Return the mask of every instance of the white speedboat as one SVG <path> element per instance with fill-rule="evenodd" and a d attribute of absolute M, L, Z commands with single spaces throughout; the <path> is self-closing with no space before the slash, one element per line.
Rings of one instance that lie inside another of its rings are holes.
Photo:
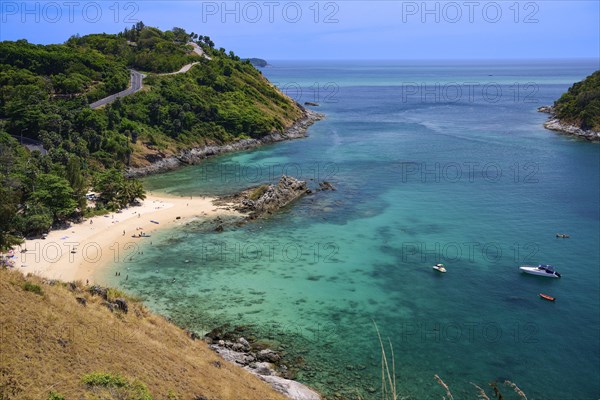
<path fill-rule="evenodd" d="M 540 265 L 536 266 L 524 265 L 519 268 L 522 272 L 534 275 L 549 277 L 555 278 L 559 278 L 561 277 L 560 273 L 556 272 L 554 267 L 550 265 Z"/>
<path fill-rule="evenodd" d="M 437 264 L 433 266 L 433 269 L 443 273 L 447 272 L 443 264 Z"/>

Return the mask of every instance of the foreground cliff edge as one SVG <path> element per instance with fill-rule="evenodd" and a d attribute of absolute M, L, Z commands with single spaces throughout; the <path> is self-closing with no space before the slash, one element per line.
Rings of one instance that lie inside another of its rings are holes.
<path fill-rule="evenodd" d="M 288 396 L 279 393 L 258 377 L 255 371 L 250 372 L 223 360 L 208 347 L 207 343 L 149 311 L 140 303 L 126 296 L 118 290 L 38 278 L 0 269 L 0 324 L 2 331 L 0 346 L 0 388 L 5 398 L 32 399 L 63 398 L 68 399 L 96 397 L 105 398 L 214 400 L 219 399 L 276 400 L 289 398 L 311 400 L 320 398 L 315 392 L 296 382 L 274 376 L 265 365 L 261 365 L 267 381 Z"/>
<path fill-rule="evenodd" d="M 547 106 L 539 107 L 537 111 L 551 114 L 549 120 L 544 123 L 544 127 L 547 129 L 582 138 L 591 141 L 596 142 L 600 141 L 600 71 L 596 71 L 584 80 L 574 84 L 551 106 Z"/>

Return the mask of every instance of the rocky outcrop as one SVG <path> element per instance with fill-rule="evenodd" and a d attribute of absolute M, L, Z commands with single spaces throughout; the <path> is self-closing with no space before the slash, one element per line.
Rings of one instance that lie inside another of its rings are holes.
<path fill-rule="evenodd" d="M 587 140 L 596 142 L 600 141 L 600 132 L 592 130 L 584 130 L 577 126 L 561 122 L 558 118 L 552 118 L 543 124 L 546 129 L 560 132 L 566 134 L 573 135 Z"/>
<path fill-rule="evenodd" d="M 335 186 L 331 183 L 327 181 L 324 181 L 319 183 L 319 189 L 316 190 L 323 191 L 336 191 L 336 190 Z"/>
<path fill-rule="evenodd" d="M 321 398 L 318 394 L 306 386 L 301 384 L 296 381 L 290 380 L 273 375 L 259 375 L 260 378 L 271 385 L 274 389 L 287 396 L 288 398 L 296 400 L 320 400 Z"/>
<path fill-rule="evenodd" d="M 102 304 L 105 306 L 112 312 L 119 310 L 125 313 L 128 313 L 129 307 L 127 301 L 123 298 L 116 298 L 112 302 L 108 295 L 109 293 L 109 289 L 98 285 L 94 285 L 88 288 L 89 293 L 94 296 L 98 296 L 105 300 Z"/>
<path fill-rule="evenodd" d="M 276 185 L 265 185 L 243 191 L 243 192 L 227 199 L 225 197 L 222 201 L 232 201 L 234 205 L 233 208 L 240 212 L 249 214 L 249 219 L 254 219 L 266 214 L 272 213 L 286 206 L 300 197 L 312 193 L 305 181 L 301 181 L 293 177 L 284 175 L 279 180 Z"/>
<path fill-rule="evenodd" d="M 306 181 L 301 181 L 293 177 L 283 175 L 280 179 L 277 184 L 265 185 L 248 189 L 232 196 L 225 196 L 214 202 L 214 204 L 222 206 L 227 206 L 237 211 L 248 215 L 247 219 L 255 219 L 266 214 L 271 214 L 284 207 L 301 197 L 312 192 L 308 187 Z"/>
<path fill-rule="evenodd" d="M 162 158 L 153 162 L 147 166 L 136 168 L 128 168 L 125 174 L 129 177 L 139 177 L 168 171 L 176 169 L 184 165 L 191 165 L 199 163 L 200 161 L 209 157 L 225 153 L 251 149 L 263 145 L 281 141 L 301 138 L 306 137 L 308 127 L 314 123 L 324 118 L 324 115 L 316 112 L 305 109 L 303 117 L 297 121 L 289 128 L 282 133 L 275 133 L 269 134 L 259 139 L 244 139 L 228 144 L 199 147 L 181 151 L 178 155 Z"/>
<path fill-rule="evenodd" d="M 576 125 L 572 124 L 566 123 L 555 117 L 554 110 L 553 106 L 543 106 L 538 108 L 538 111 L 548 113 L 550 114 L 549 120 L 544 123 L 544 127 L 547 129 L 559 132 L 565 134 L 571 135 L 585 139 L 591 141 L 596 142 L 600 141 L 600 132 L 592 130 L 586 130 Z"/>
<path fill-rule="evenodd" d="M 239 327 L 233 330 L 228 330 L 226 326 L 216 328 L 205 336 L 209 346 L 225 360 L 242 367 L 271 385 L 276 390 L 292 400 L 321 400 L 321 396 L 317 392 L 302 384 L 291 379 L 291 374 L 286 365 L 282 363 L 282 357 L 280 353 L 268 348 L 263 348 L 256 342 L 251 343 L 239 334 L 244 331 L 246 327 Z"/>
<path fill-rule="evenodd" d="M 242 204 L 249 209 L 249 211 L 260 214 L 267 212 L 272 212 L 284 207 L 305 194 L 311 193 L 308 189 L 305 181 L 301 181 L 289 176 L 283 175 L 276 185 L 269 185 L 258 199 L 254 200 L 246 199 L 243 200 Z"/>
<path fill-rule="evenodd" d="M 321 396 L 316 392 L 308 387 L 296 381 L 282 377 L 281 378 L 273 363 L 256 361 L 256 357 L 252 352 L 237 351 L 232 348 L 240 343 L 234 343 L 221 341 L 221 344 L 211 344 L 209 347 L 227 361 L 242 367 L 246 370 L 268 383 L 276 390 L 292 400 L 321 400 Z"/>
<path fill-rule="evenodd" d="M 128 312 L 128 304 L 126 300 L 122 298 L 117 298 L 113 303 L 116 308 L 126 313 Z"/>

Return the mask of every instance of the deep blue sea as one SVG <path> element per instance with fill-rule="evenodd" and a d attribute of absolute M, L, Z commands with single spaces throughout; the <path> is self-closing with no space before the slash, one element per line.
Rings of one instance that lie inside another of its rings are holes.
<path fill-rule="evenodd" d="M 338 189 L 313 193 L 272 217 L 216 233 L 210 224 L 197 223 L 180 230 L 160 232 L 134 261 L 104 270 L 102 280 L 142 296 L 152 308 L 203 334 L 220 323 L 251 324 L 259 336 L 282 346 L 298 368 L 297 378 L 328 394 L 338 393 L 350 398 L 381 399 L 380 352 L 373 320 L 394 348 L 399 394 L 412 399 L 439 399 L 445 394 L 432 377 L 437 373 L 449 386 L 457 400 L 478 398 L 472 382 L 491 392 L 488 382 L 511 380 L 532 399 L 582 400 L 600 398 L 600 146 L 543 129 L 547 115 L 535 110 L 556 100 L 569 86 L 600 68 L 597 60 L 559 61 L 511 61 L 507 62 L 274 61 L 262 73 L 299 102 L 316 101 L 327 118 L 311 127 L 307 138 L 213 158 L 202 164 L 145 179 L 147 189 L 181 195 L 226 194 L 278 179 L 283 173 L 307 180 L 312 187 L 326 179 Z M 519 264 L 554 264 L 564 277 L 551 279 L 520 274 Z M 129 281 L 114 281 L 114 269 L 128 268 Z M 443 262 L 449 271 L 443 275 L 431 269 L 434 263 Z M 517 396 L 509 387 L 499 386 L 507 400 Z M 539 292 L 556 297 L 556 303 L 539 299 Z M 570 239 L 556 239 L 557 232 L 570 234 Z"/>

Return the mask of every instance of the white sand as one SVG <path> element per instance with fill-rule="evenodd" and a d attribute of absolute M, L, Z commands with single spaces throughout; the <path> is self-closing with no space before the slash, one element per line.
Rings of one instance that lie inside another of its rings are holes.
<path fill-rule="evenodd" d="M 16 256 L 15 268 L 25 274 L 32 273 L 46 278 L 67 281 L 79 280 L 93 282 L 93 276 L 98 269 L 122 258 L 127 254 L 128 244 L 151 240 L 153 238 L 131 238 L 141 232 L 151 235 L 155 231 L 183 224 L 195 217 L 202 218 L 236 214 L 236 212 L 227 210 L 223 207 L 216 207 L 212 202 L 216 198 L 204 197 L 171 197 L 164 195 L 153 195 L 148 193 L 142 205 L 125 209 L 120 213 L 113 213 L 88 219 L 80 224 L 74 224 L 68 229 L 51 231 L 45 239 L 28 240 L 14 251 Z M 20 253 L 21 249 L 27 249 L 27 252 Z M 151 219 L 160 223 L 152 223 Z"/>

